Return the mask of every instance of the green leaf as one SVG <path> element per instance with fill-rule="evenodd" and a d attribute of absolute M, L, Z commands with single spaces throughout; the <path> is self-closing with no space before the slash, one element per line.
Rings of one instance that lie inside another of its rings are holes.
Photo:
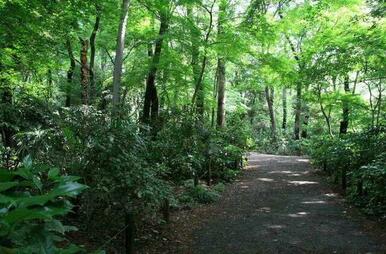
<path fill-rule="evenodd" d="M 30 155 L 27 155 L 23 160 L 23 166 L 28 169 L 32 168 L 32 159 Z"/>
<path fill-rule="evenodd" d="M 12 182 L 0 182 L 0 192 L 7 190 L 18 185 L 18 182 L 14 182 L 16 181 Z"/>
<path fill-rule="evenodd" d="M 48 178 L 53 180 L 57 178 L 59 176 L 60 170 L 57 168 L 53 168 L 49 170 L 48 174 Z"/>
<path fill-rule="evenodd" d="M 49 219 L 52 217 L 47 213 L 43 211 L 45 210 L 40 210 L 34 209 L 34 210 L 26 208 L 18 208 L 7 213 L 3 218 L 4 222 L 11 224 L 13 223 L 20 222 L 28 220 L 37 219 Z"/>
<path fill-rule="evenodd" d="M 5 169 L 0 169 L 0 182 L 6 182 L 12 180 L 13 176 L 13 174 L 9 171 Z"/>

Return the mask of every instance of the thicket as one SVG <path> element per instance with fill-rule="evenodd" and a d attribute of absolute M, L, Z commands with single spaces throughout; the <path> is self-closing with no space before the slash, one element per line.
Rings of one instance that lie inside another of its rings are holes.
<path fill-rule="evenodd" d="M 34 107 L 35 116 L 31 119 L 13 118 L 6 122 L 15 132 L 14 141 L 17 145 L 17 149 L 1 147 L 2 169 L 1 190 L 12 194 L 12 199 L 2 196 L 1 201 L 3 208 L 1 222 L 7 225 L 3 232 L 5 246 L 19 246 L 26 253 L 39 253 L 32 244 L 38 244 L 34 238 L 27 240 L 32 229 L 28 218 L 42 222 L 36 223 L 42 233 L 33 233 L 33 237 L 40 236 L 45 245 L 40 248 L 53 249 L 48 253 L 59 253 L 54 249 L 63 244 L 63 238 L 53 238 L 48 232 L 60 233 L 64 236 L 65 232 L 72 227 L 63 227 L 58 216 L 62 216 L 72 210 L 67 197 L 78 193 L 76 188 L 84 190 L 81 196 L 74 200 L 77 216 L 69 221 L 81 226 L 81 231 L 95 232 L 94 237 L 108 224 L 112 235 L 125 227 L 129 227 L 125 233 L 134 237 L 136 228 L 140 229 L 144 223 L 168 221 L 169 209 L 178 209 L 197 204 L 212 202 L 218 198 L 223 188 L 221 182 L 231 182 L 242 168 L 244 154 L 248 147 L 250 133 L 244 128 L 242 120 L 238 116 L 230 117 L 229 127 L 220 129 L 200 124 L 196 118 L 192 118 L 189 114 L 177 113 L 168 116 L 157 134 L 152 133 L 147 126 L 133 122 L 129 116 L 123 116 L 119 119 L 113 119 L 109 113 L 91 107 L 51 108 L 52 112 L 46 112 L 44 107 L 39 106 L 37 97 L 35 102 L 30 102 Z M 8 176 L 13 175 L 28 177 L 22 171 L 29 169 L 23 166 L 23 157 L 32 158 L 42 170 L 29 170 L 28 175 L 30 183 L 24 182 L 21 186 L 33 185 L 34 189 L 23 189 Z M 67 206 L 52 212 L 50 206 L 59 198 Z M 47 229 L 44 223 L 54 224 L 61 228 Z M 58 191 L 70 184 L 74 189 L 62 192 Z M 13 234 L 18 234 L 20 241 L 16 239 L 8 244 L 6 239 L 14 239 Z M 23 193 L 23 202 L 15 198 L 18 192 Z M 20 99 L 19 111 L 23 109 L 24 102 Z M 54 189 L 49 193 L 43 185 Z M 34 207 L 31 211 L 22 210 L 30 206 Z M 79 251 L 79 247 L 71 246 L 69 251 L 73 249 Z M 21 225 L 11 224 L 19 221 Z M 81 184 L 70 182 L 76 180 Z M 69 174 L 79 176 L 74 178 Z M 47 183 L 40 183 L 46 179 Z"/>
<path fill-rule="evenodd" d="M 113 252 L 114 246 L 120 247 L 116 252 L 132 253 L 133 241 L 140 233 L 168 220 L 169 209 L 180 209 L 217 200 L 226 183 L 235 179 L 243 166 L 245 152 L 249 149 L 267 153 L 292 154 L 310 153 L 316 164 L 322 167 L 338 182 L 342 182 L 351 199 L 373 214 L 382 214 L 384 210 L 384 152 L 385 98 L 385 11 L 383 1 L 347 0 L 343 1 L 241 0 L 74 0 L 68 1 L 0 0 L 0 164 L 2 177 L 0 183 L 0 247 L 38 253 L 36 243 L 44 241 L 51 253 L 67 253 L 77 248 L 58 236 L 84 244 L 90 249 L 104 249 Z M 82 193 L 55 192 L 67 183 L 83 189 Z M 22 213 L 23 209 L 37 209 L 40 217 L 26 218 Z M 66 232 L 65 224 L 79 226 L 79 232 Z M 63 213 L 51 213 L 53 205 L 62 205 Z M 29 175 L 19 175 L 27 170 Z"/>
<path fill-rule="evenodd" d="M 386 216 L 386 127 L 378 128 L 356 133 L 345 134 L 338 137 L 321 137 L 310 140 L 308 144 L 308 152 L 312 158 L 314 163 L 332 177 L 333 182 L 340 185 L 345 192 L 350 201 L 362 208 L 368 214 L 382 216 Z"/>

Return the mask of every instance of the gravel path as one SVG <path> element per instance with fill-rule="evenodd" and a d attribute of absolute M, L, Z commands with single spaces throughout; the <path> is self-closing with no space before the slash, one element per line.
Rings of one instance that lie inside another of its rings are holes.
<path fill-rule="evenodd" d="M 307 159 L 300 157 L 267 155 L 251 153 L 249 157 L 249 165 L 242 177 L 234 184 L 226 190 L 221 200 L 212 206 L 206 214 L 204 221 L 192 234 L 193 240 L 189 253 L 206 254 L 220 254 L 297 253 L 386 253 L 385 244 L 371 236 L 363 230 L 363 220 L 358 216 L 351 216 L 340 197 L 331 190 L 321 177 L 313 172 Z"/>

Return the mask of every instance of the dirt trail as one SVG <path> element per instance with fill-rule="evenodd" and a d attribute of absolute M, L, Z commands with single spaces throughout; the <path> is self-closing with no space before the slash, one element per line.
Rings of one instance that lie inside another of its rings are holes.
<path fill-rule="evenodd" d="M 260 253 L 386 253 L 386 248 L 379 242 L 364 232 L 360 225 L 360 221 L 348 215 L 341 200 L 322 182 L 320 177 L 312 173 L 308 160 L 300 157 L 275 156 L 271 155 L 251 154 L 249 158 L 249 165 L 243 177 L 230 189 L 225 193 L 223 198 L 217 205 L 217 211 L 223 211 L 209 220 L 204 226 L 195 231 L 194 249 L 193 253 L 223 253 L 249 253 L 253 254 Z"/>
<path fill-rule="evenodd" d="M 162 249 L 153 253 L 231 254 L 312 253 L 386 253 L 386 241 L 382 243 L 381 237 L 370 234 L 364 228 L 365 220 L 353 212 L 347 211 L 342 199 L 329 188 L 323 177 L 319 176 L 314 172 L 307 159 L 300 157 L 267 155 L 250 153 L 248 166 L 243 175 L 236 183 L 228 186 L 221 199 L 211 206 L 206 206 L 181 213 L 174 218 L 171 227 L 173 234 L 168 237 L 169 241 Z"/>

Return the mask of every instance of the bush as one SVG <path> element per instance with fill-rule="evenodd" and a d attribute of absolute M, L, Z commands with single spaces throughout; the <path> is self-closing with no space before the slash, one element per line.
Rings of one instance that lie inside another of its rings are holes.
<path fill-rule="evenodd" d="M 365 208 L 367 213 L 385 214 L 386 199 L 384 195 L 385 191 L 384 187 L 385 180 L 384 151 L 386 151 L 386 128 L 381 128 L 362 132 L 343 135 L 336 137 L 325 137 L 313 139 L 308 146 L 309 153 L 314 164 L 324 169 L 324 171 L 333 177 L 336 183 L 340 182 L 342 187 L 346 192 L 350 200 L 361 207 Z"/>
<path fill-rule="evenodd" d="M 185 191 L 180 195 L 179 200 L 181 203 L 185 204 L 192 205 L 195 203 L 206 204 L 214 202 L 220 197 L 220 193 L 225 190 L 225 186 L 221 183 L 216 185 L 211 188 L 207 186 L 201 185 L 194 186 L 194 183 L 191 181 L 187 181 L 185 184 Z"/>
<path fill-rule="evenodd" d="M 65 239 L 64 236 L 66 232 L 77 229 L 75 227 L 65 226 L 58 218 L 67 214 L 71 211 L 72 206 L 68 199 L 77 195 L 87 187 L 76 182 L 79 178 L 67 175 L 61 176 L 59 168 L 52 168 L 42 165 L 33 165 L 29 156 L 24 161 L 23 165 L 12 171 L 2 168 L 0 170 L 0 191 L 1 195 L 0 200 L 1 205 L 0 214 L 0 253 L 38 254 L 43 253 L 80 253 L 81 249 L 75 245 L 69 244 L 64 244 Z"/>

